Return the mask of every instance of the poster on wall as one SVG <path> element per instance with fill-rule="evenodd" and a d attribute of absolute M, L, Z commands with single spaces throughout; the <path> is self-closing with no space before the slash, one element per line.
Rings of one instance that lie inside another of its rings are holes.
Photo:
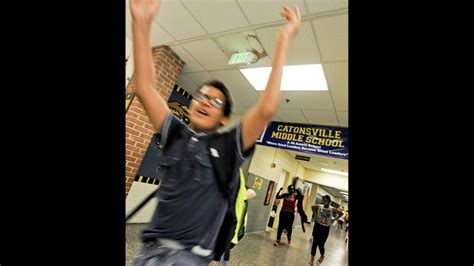
<path fill-rule="evenodd" d="M 274 187 L 275 183 L 274 181 L 269 181 L 269 185 L 268 186 L 267 191 L 264 202 L 264 205 L 269 205 L 269 204 L 271 200 Z"/>
<path fill-rule="evenodd" d="M 263 181 L 263 178 L 255 177 L 252 188 L 254 189 L 261 190 L 263 183 L 264 179 Z"/>
<path fill-rule="evenodd" d="M 161 154 L 160 145 L 160 138 L 159 134 L 154 134 L 148 146 L 143 159 L 142 163 L 139 168 L 136 175 L 135 180 L 148 180 L 149 182 L 153 182 L 154 185 L 159 183 L 154 181 L 158 176 L 158 168 L 157 161 Z M 186 124 L 189 124 L 189 117 L 188 108 L 192 100 L 192 96 L 186 91 L 178 85 L 176 83 L 168 100 L 168 105 L 172 113 Z M 150 176 L 151 180 L 146 178 Z M 141 179 L 140 177 L 146 177 Z"/>
<path fill-rule="evenodd" d="M 284 149 L 311 154 L 331 157 L 343 159 L 349 159 L 349 149 L 348 128 L 313 125 L 294 123 L 276 122 L 274 121 L 267 127 L 256 144 L 277 148 Z"/>
<path fill-rule="evenodd" d="M 178 85 L 176 83 L 171 94 L 168 100 L 168 106 L 173 114 L 186 124 L 190 124 L 189 115 L 189 107 L 192 100 L 192 95 Z"/>

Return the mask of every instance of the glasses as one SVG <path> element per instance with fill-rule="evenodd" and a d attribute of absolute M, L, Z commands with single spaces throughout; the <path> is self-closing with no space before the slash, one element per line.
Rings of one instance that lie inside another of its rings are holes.
<path fill-rule="evenodd" d="M 202 101 L 206 100 L 208 102 L 213 106 L 217 108 L 222 109 L 224 105 L 224 102 L 220 99 L 216 97 L 211 97 L 205 94 L 199 93 L 194 97 L 197 101 Z"/>

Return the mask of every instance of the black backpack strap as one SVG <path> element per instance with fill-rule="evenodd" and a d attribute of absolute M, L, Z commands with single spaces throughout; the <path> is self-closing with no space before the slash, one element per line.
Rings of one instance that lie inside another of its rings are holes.
<path fill-rule="evenodd" d="M 231 241 L 233 237 L 237 223 L 237 219 L 235 213 L 235 203 L 237 196 L 238 189 L 240 185 L 240 177 L 234 182 L 233 170 L 235 165 L 235 149 L 233 142 L 234 137 L 230 137 L 225 133 L 223 134 L 217 134 L 211 137 L 209 144 L 209 148 L 217 151 L 218 156 L 211 156 L 211 160 L 213 164 L 215 173 L 220 189 L 228 201 L 226 216 L 217 237 L 217 242 L 215 250 L 218 249 L 224 253 L 224 260 L 228 261 L 230 257 Z"/>

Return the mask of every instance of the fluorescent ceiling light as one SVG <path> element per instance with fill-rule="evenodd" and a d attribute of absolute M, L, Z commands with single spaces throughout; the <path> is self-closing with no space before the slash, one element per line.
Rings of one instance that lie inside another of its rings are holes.
<path fill-rule="evenodd" d="M 347 196 L 348 192 L 346 192 L 340 191 L 341 194 L 346 194 Z"/>
<path fill-rule="evenodd" d="M 338 171 L 330 169 L 322 168 L 320 169 L 323 171 L 329 173 L 340 175 L 348 176 L 348 173 L 346 172 Z"/>
<path fill-rule="evenodd" d="M 327 91 L 328 88 L 323 69 L 321 64 L 313 64 L 309 65 L 295 65 L 283 67 L 283 72 L 281 88 L 282 91 Z M 255 68 L 239 69 L 251 84 L 257 91 L 264 91 L 271 71 L 271 67 L 262 67 L 260 68 Z"/>

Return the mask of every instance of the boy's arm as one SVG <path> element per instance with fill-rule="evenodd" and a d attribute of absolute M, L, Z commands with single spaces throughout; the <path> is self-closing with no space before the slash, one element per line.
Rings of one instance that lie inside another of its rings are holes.
<path fill-rule="evenodd" d="M 150 41 L 150 33 L 153 16 L 158 12 L 160 5 L 160 0 L 130 0 L 130 8 L 132 15 L 132 25 L 135 69 L 134 74 L 136 85 L 136 94 L 140 100 L 152 124 L 157 131 L 161 131 L 162 126 L 169 111 L 167 104 L 156 89 L 156 82 L 155 69 L 152 57 Z"/>
<path fill-rule="evenodd" d="M 277 111 L 280 100 L 280 89 L 282 77 L 282 72 L 286 59 L 290 42 L 297 32 L 301 23 L 301 16 L 298 8 L 296 7 L 294 11 L 286 6 L 284 6 L 281 14 L 288 22 L 284 28 L 278 33 L 276 47 L 273 58 L 271 73 L 266 87 L 255 106 L 249 111 L 243 120 L 242 125 L 242 133 L 243 147 L 244 151 L 252 147 L 267 125 L 271 120 Z"/>

